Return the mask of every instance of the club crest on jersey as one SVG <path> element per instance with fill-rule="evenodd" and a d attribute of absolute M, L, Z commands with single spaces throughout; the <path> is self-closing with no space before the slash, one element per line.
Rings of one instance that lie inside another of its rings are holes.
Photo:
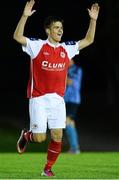
<path fill-rule="evenodd" d="M 65 53 L 63 52 L 61 52 L 60 55 L 62 58 L 65 58 Z"/>

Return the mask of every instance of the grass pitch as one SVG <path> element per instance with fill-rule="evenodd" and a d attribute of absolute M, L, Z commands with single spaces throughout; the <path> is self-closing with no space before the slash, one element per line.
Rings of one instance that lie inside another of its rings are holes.
<path fill-rule="evenodd" d="M 16 153 L 1 153 L 0 156 L 0 179 L 53 179 L 119 179 L 119 153 L 113 152 L 112 153 L 108 152 L 100 153 L 102 152 L 95 153 L 91 152 L 89 153 L 83 152 L 79 154 L 75 155 L 72 154 L 72 155 L 64 153 L 61 154 L 58 159 L 57 162 L 52 169 L 56 176 L 51 178 L 43 177 L 40 174 L 44 166 L 45 161 L 47 156 L 46 153 L 27 153 L 25 152 L 24 154 L 20 155 Z"/>

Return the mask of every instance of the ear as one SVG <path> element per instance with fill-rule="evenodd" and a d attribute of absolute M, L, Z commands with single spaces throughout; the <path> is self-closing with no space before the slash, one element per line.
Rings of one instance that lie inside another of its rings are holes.
<path fill-rule="evenodd" d="M 46 30 L 46 34 L 49 35 L 50 33 L 50 29 L 47 28 Z"/>

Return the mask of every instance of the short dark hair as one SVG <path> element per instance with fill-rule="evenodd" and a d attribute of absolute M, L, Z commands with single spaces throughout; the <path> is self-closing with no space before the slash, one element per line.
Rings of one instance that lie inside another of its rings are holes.
<path fill-rule="evenodd" d="M 54 23 L 58 21 L 62 23 L 63 25 L 64 21 L 61 17 L 57 16 L 49 16 L 45 19 L 44 24 L 44 29 L 50 28 L 50 26 Z"/>

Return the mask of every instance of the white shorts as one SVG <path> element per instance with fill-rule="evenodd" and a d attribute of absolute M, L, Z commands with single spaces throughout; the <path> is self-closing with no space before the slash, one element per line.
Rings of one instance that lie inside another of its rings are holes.
<path fill-rule="evenodd" d="M 51 93 L 42 96 L 29 99 L 29 105 L 30 123 L 30 130 L 34 133 L 45 133 L 47 129 L 47 124 L 49 129 L 54 129 L 65 128 L 66 126 L 66 112 L 65 103 L 63 97 L 60 96 L 55 93 Z"/>

